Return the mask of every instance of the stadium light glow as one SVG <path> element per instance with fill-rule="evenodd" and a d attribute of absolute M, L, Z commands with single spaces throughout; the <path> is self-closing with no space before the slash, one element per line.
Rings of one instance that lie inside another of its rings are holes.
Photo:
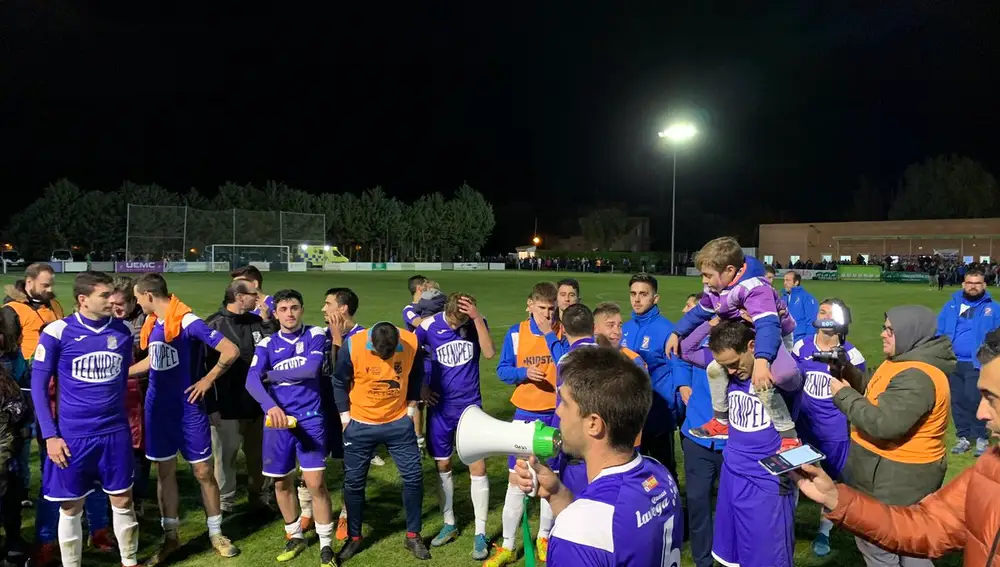
<path fill-rule="evenodd" d="M 537 236 L 534 236 L 532 240 L 533 244 L 537 246 L 538 245 L 541 243 L 541 239 Z"/>
<path fill-rule="evenodd" d="M 299 246 L 302 251 L 306 251 L 308 248 L 308 246 L 306 244 L 303 244 Z"/>
<path fill-rule="evenodd" d="M 670 124 L 665 130 L 659 132 L 658 135 L 661 138 L 667 138 L 670 142 L 681 143 L 688 141 L 697 135 L 697 129 L 693 124 L 685 122 Z"/>
<path fill-rule="evenodd" d="M 329 252 L 331 248 L 330 245 L 324 245 L 323 249 L 325 250 L 323 251 Z"/>

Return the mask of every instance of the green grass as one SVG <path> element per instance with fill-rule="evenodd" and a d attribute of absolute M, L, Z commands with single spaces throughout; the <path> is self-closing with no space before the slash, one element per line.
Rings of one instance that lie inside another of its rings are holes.
<path fill-rule="evenodd" d="M 182 499 L 182 541 L 186 543 L 174 565 L 203 565 L 208 561 L 234 566 L 271 565 L 284 542 L 281 520 L 249 516 L 243 510 L 245 492 L 236 513 L 226 520 L 224 530 L 242 550 L 241 556 L 228 560 L 216 559 L 208 547 L 204 517 L 197 485 L 187 468 L 182 466 L 179 480 Z M 409 301 L 405 281 L 409 274 L 266 273 L 266 291 L 292 286 L 306 297 L 307 323 L 322 324 L 320 309 L 325 289 L 335 286 L 350 286 L 361 296 L 358 321 L 366 326 L 381 320 L 401 322 L 401 307 Z M 880 360 L 881 344 L 879 334 L 884 312 L 895 304 L 923 304 L 937 311 L 954 288 L 942 293 L 922 285 L 842 282 L 806 282 L 805 287 L 819 299 L 837 295 L 851 305 L 854 322 L 850 338 L 872 363 Z M 385 467 L 370 469 L 365 525 L 368 547 L 347 564 L 361 567 L 419 563 L 401 547 L 405 523 L 401 500 L 401 482 L 390 458 Z M 447 292 L 462 291 L 475 295 L 490 325 L 498 350 L 508 326 L 524 318 L 525 297 L 536 280 L 555 279 L 564 274 L 446 272 L 431 274 Z M 835 528 L 832 539 L 833 552 L 822 560 L 812 555 L 811 545 L 820 509 L 810 502 L 801 502 L 797 512 L 795 566 L 858 565 L 863 563 L 852 538 Z M 473 516 L 466 468 L 455 458 L 455 511 L 462 534 L 458 541 L 432 551 L 434 565 L 472 565 Z M 228 278 L 222 274 L 169 275 L 170 288 L 204 318 L 218 307 Z M 583 301 L 592 306 L 602 300 L 617 300 L 627 312 L 627 276 L 573 274 L 581 280 Z M 512 390 L 495 377 L 496 360 L 482 362 L 482 387 L 485 410 L 498 418 L 508 419 L 513 411 L 509 399 Z M 506 485 L 506 458 L 490 458 L 491 504 L 487 535 L 498 539 L 501 531 L 501 512 Z M 661 306 L 665 315 L 675 321 L 687 294 L 701 289 L 695 278 L 661 278 Z M 437 477 L 432 459 L 424 458 L 425 494 L 423 509 L 425 539 L 433 536 L 443 526 L 435 491 Z M 154 502 L 141 525 L 140 560 L 150 557 L 162 537 Z M 336 461 L 329 468 L 328 483 L 335 501 L 341 501 L 342 474 Z M 107 566 L 116 564 L 117 556 L 86 551 L 84 564 Z M 972 455 L 950 456 L 949 479 L 973 463 Z M 313 545 L 289 566 L 316 565 L 319 549 Z M 59 276 L 56 293 L 69 305 L 71 277 Z M 938 566 L 959 566 L 961 557 L 956 555 L 937 562 Z M 30 538 L 33 533 L 33 512 L 25 517 L 24 534 Z M 684 565 L 691 564 L 690 554 L 685 546 Z M 33 477 L 37 492 L 38 468 L 35 462 Z"/>

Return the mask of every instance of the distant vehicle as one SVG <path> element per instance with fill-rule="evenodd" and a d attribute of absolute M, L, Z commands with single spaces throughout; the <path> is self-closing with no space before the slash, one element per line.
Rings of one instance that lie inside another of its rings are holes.
<path fill-rule="evenodd" d="M 57 262 L 73 262 L 73 257 L 71 251 L 67 249 L 58 249 L 52 251 L 50 261 Z"/>
<path fill-rule="evenodd" d="M 7 250 L 2 253 L 3 260 L 6 266 L 11 267 L 22 267 L 26 264 L 24 259 L 17 250 Z"/>

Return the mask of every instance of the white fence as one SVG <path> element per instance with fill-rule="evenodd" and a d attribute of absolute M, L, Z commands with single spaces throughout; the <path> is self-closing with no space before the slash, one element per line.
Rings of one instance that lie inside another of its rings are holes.
<path fill-rule="evenodd" d="M 323 265 L 323 271 L 352 272 L 391 271 L 422 272 L 445 271 L 505 271 L 505 263 L 428 263 L 424 262 L 410 263 L 377 263 L 355 262 L 345 262 L 343 263 L 327 263 Z"/>
<path fill-rule="evenodd" d="M 109 272 L 134 273 L 157 272 L 176 273 L 229 272 L 230 262 L 160 262 L 153 262 L 53 262 L 47 262 L 56 273 L 75 273 L 91 270 Z M 505 263 L 429 263 L 425 262 L 405 263 L 380 263 L 346 262 L 324 264 L 323 271 L 350 272 L 382 272 L 389 271 L 422 272 L 445 271 L 505 271 Z M 293 262 L 277 264 L 266 262 L 250 262 L 262 271 L 308 272 L 308 262 Z"/>

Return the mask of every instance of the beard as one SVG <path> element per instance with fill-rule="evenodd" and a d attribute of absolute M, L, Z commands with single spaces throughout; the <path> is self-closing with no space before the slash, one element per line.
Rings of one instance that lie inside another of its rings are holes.
<path fill-rule="evenodd" d="M 43 291 L 39 292 L 35 291 L 29 291 L 28 294 L 30 298 L 36 301 L 43 303 L 47 303 L 55 298 L 55 294 L 50 291 Z"/>
<path fill-rule="evenodd" d="M 963 291 L 963 298 L 968 301 L 973 302 L 977 301 L 982 298 L 984 294 L 980 293 L 973 295 L 967 292 Z"/>

